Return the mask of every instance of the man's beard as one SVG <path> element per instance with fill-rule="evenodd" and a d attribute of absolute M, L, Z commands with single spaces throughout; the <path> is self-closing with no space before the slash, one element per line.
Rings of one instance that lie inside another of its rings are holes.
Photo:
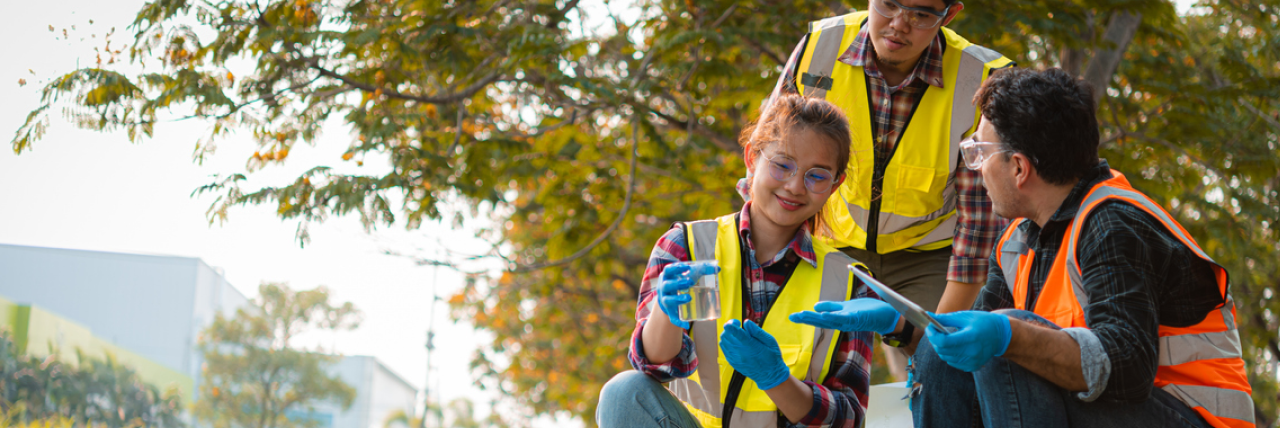
<path fill-rule="evenodd" d="M 873 50 L 876 59 L 880 64 L 896 67 L 905 64 L 906 60 L 904 59 L 895 59 L 887 58 L 880 54 L 877 50 Z M 902 37 L 897 37 L 897 39 L 902 40 L 904 48 L 911 48 L 911 42 Z M 892 36 L 892 32 L 887 33 L 880 33 L 881 40 L 888 42 L 887 37 Z"/>

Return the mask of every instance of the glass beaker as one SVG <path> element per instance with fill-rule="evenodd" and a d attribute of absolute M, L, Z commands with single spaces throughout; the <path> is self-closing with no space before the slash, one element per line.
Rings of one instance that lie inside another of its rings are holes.
<path fill-rule="evenodd" d="M 700 277 L 697 283 L 683 292 L 691 296 L 690 302 L 681 305 L 679 311 L 680 319 L 686 321 L 701 321 L 718 319 L 720 315 L 720 306 L 718 286 L 718 274 L 713 273 Z M 717 261 L 694 262 L 694 264 L 704 264 L 718 266 Z"/>

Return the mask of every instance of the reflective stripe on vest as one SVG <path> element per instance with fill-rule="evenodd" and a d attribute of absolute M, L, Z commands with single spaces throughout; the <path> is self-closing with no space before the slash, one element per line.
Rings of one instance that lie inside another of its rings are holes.
<path fill-rule="evenodd" d="M 1113 177 L 1095 185 L 1085 197 L 1064 238 L 1062 245 L 1035 305 L 1035 312 L 1060 326 L 1086 327 L 1083 309 L 1089 305 L 1089 297 L 1083 288 L 1083 277 L 1078 263 L 1076 248 L 1082 227 L 1089 213 L 1100 204 L 1109 200 L 1123 201 L 1148 213 L 1161 222 L 1165 228 L 1202 259 L 1210 263 L 1214 271 L 1216 285 L 1225 303 L 1199 323 L 1189 327 L 1159 326 L 1156 386 L 1174 395 L 1202 416 L 1214 427 L 1254 427 L 1254 412 L 1237 329 L 1234 300 L 1229 294 L 1227 272 L 1204 252 L 1186 230 L 1155 202 L 1132 188 L 1123 174 L 1112 170 Z M 1011 291 L 1018 309 L 1024 309 L 1034 251 L 1027 248 L 1025 232 L 1020 227 L 1025 218 L 1012 222 L 998 245 L 999 256 L 996 260 L 1007 280 L 1013 278 Z M 1065 294 L 1071 294 L 1075 297 L 1069 300 Z M 1066 308 L 1066 311 L 1046 308 Z M 1074 305 L 1063 304 L 1073 301 Z"/>
<path fill-rule="evenodd" d="M 880 212 L 877 224 L 877 248 L 868 250 L 884 253 L 910 248 L 929 250 L 949 246 L 955 233 L 957 196 L 954 187 L 960 140 L 976 127 L 978 116 L 972 97 L 992 70 L 1011 65 L 1012 61 L 989 49 L 973 44 L 943 26 L 941 30 L 946 42 L 942 60 L 944 77 L 943 88 L 928 86 L 905 131 L 895 143 L 908 145 L 909 149 L 896 151 L 886 168 L 882 185 Z M 799 64 L 796 86 L 804 96 L 821 97 L 839 106 L 850 119 L 854 156 L 849 164 L 856 179 L 846 180 L 836 192 L 845 203 L 828 205 L 835 246 L 865 248 L 869 231 L 874 138 L 863 68 L 837 63 L 839 56 L 851 46 L 867 17 L 866 11 L 811 22 L 809 40 Z"/>
<path fill-rule="evenodd" d="M 729 380 L 734 371 L 719 353 L 718 337 L 728 319 L 740 319 L 742 311 L 742 263 L 735 216 L 730 215 L 711 221 L 701 221 L 685 223 L 692 260 L 717 260 L 721 267 L 720 280 L 721 318 L 715 321 L 696 321 L 691 323 L 690 333 L 698 359 L 698 368 L 689 378 L 673 380 L 668 386 L 672 393 L 685 404 L 704 428 L 719 427 L 725 404 Z M 767 318 L 762 327 L 778 340 L 793 375 L 800 379 L 820 383 L 825 379 L 830 369 L 830 362 L 837 349 L 838 331 L 790 323 L 785 319 L 791 309 L 802 307 L 810 308 L 819 300 L 842 301 L 852 297 L 851 282 L 846 266 L 856 261 L 820 242 L 813 242 L 819 268 L 800 262 L 769 311 L 783 311 Z M 778 410 L 764 392 L 748 379 L 743 385 L 733 410 L 732 423 L 734 427 L 773 427 L 777 425 Z"/>

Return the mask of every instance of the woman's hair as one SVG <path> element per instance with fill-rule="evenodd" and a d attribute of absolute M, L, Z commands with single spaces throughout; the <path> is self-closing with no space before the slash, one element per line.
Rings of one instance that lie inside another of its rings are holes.
<path fill-rule="evenodd" d="M 739 137 L 739 144 L 743 147 L 745 159 L 748 165 L 754 165 L 758 155 L 767 148 L 782 144 L 789 144 L 787 136 L 791 133 L 807 130 L 822 136 L 826 142 L 830 143 L 835 154 L 836 179 L 845 175 L 850 161 L 852 141 L 848 122 L 844 114 L 833 104 L 823 99 L 791 94 L 778 96 L 765 106 L 760 118 L 743 129 Z M 814 234 L 831 235 L 829 227 L 830 220 L 825 218 L 827 210 L 825 208 L 808 221 Z M 838 188 L 834 187 L 830 192 L 835 193 Z"/>

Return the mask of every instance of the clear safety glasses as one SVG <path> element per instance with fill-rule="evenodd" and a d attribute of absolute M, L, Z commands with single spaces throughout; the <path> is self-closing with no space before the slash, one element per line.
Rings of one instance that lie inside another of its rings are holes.
<path fill-rule="evenodd" d="M 830 170 L 815 167 L 808 170 L 803 177 L 804 184 L 807 190 L 814 193 L 821 194 L 830 191 L 835 181 L 836 176 Z M 783 155 L 776 155 L 772 157 L 764 156 L 769 163 L 768 167 L 771 177 L 781 182 L 786 182 L 796 175 L 799 169 L 797 163 L 792 159 Z"/>
<path fill-rule="evenodd" d="M 905 12 L 904 18 L 912 27 L 923 29 L 931 29 L 939 26 L 949 11 L 950 6 L 944 8 L 941 12 L 925 8 L 917 8 L 905 6 L 895 0 L 870 0 L 873 9 L 882 16 L 891 20 L 901 15 Z"/>
<path fill-rule="evenodd" d="M 999 143 L 977 141 L 972 135 L 960 143 L 961 154 L 966 166 L 972 170 L 978 170 L 987 159 L 996 154 L 1016 151 L 1009 149 L 1006 145 Z"/>

